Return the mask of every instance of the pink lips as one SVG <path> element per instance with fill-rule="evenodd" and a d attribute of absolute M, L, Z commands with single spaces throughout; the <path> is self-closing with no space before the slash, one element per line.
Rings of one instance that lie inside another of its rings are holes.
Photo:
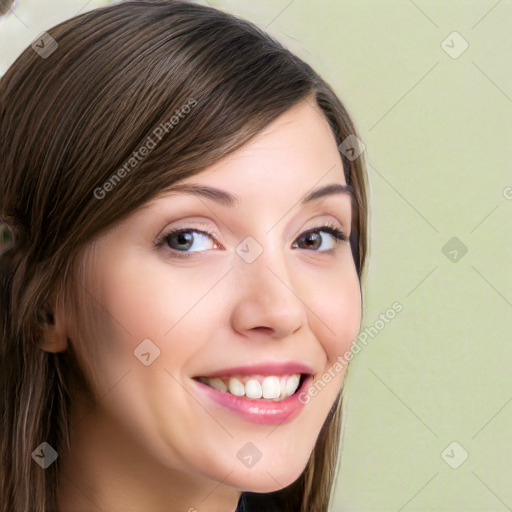
<path fill-rule="evenodd" d="M 212 372 L 201 376 L 210 378 L 237 375 L 272 375 L 307 374 L 300 387 L 292 396 L 280 401 L 275 401 L 267 399 L 253 399 L 242 396 L 237 396 L 227 392 L 219 391 L 201 382 L 194 380 L 200 392 L 210 400 L 234 412 L 249 421 L 261 424 L 279 424 L 291 421 L 300 413 L 304 405 L 299 399 L 300 394 L 308 388 L 313 381 L 313 371 L 309 366 L 299 363 L 269 363 L 269 364 L 238 367 Z"/>

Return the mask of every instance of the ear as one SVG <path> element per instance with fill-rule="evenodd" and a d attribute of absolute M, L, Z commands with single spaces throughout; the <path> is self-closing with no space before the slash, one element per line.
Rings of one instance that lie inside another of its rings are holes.
<path fill-rule="evenodd" d="M 67 332 L 64 320 L 64 312 L 61 308 L 57 307 L 57 301 L 53 301 L 52 308 L 47 303 L 38 313 L 38 323 L 40 328 L 41 336 L 38 346 L 45 351 L 54 353 L 66 351 L 68 344 Z"/>

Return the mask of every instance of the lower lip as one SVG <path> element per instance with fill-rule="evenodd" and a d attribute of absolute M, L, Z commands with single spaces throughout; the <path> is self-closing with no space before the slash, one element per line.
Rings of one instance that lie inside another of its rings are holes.
<path fill-rule="evenodd" d="M 251 399 L 244 396 L 237 396 L 227 392 L 221 392 L 203 383 L 193 379 L 202 393 L 217 403 L 238 414 L 247 420 L 255 423 L 273 425 L 289 422 L 299 414 L 304 406 L 299 400 L 299 395 L 308 389 L 313 380 L 313 375 L 306 378 L 301 386 L 294 395 L 280 401 L 275 401 L 267 399 Z"/>

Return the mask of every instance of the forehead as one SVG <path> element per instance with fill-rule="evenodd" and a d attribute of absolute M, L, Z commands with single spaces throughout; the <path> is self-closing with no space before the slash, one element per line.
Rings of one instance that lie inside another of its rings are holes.
<path fill-rule="evenodd" d="M 346 185 L 342 160 L 328 121 L 319 107 L 304 100 L 280 116 L 264 130 L 243 147 L 200 172 L 173 185 L 161 192 L 157 198 L 178 192 L 188 186 L 219 188 L 231 191 L 236 198 L 248 200 L 252 197 L 271 196 L 302 198 L 308 190 L 335 183 L 341 185 Z"/>

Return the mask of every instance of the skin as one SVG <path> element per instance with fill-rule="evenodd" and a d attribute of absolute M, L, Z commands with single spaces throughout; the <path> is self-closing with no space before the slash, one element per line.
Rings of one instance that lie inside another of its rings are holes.
<path fill-rule="evenodd" d="M 348 240 L 338 242 L 328 233 L 316 231 L 321 239 L 317 249 L 293 247 L 306 231 L 329 222 L 350 235 L 351 215 L 350 196 L 341 193 L 325 196 L 302 206 L 298 201 L 311 190 L 331 183 L 345 184 L 340 154 L 328 124 L 319 107 L 304 101 L 279 117 L 245 147 L 197 175 L 180 182 L 218 187 L 239 197 L 239 206 L 229 207 L 211 199 L 167 190 L 90 243 L 92 257 L 87 287 L 98 309 L 95 338 L 82 339 L 67 316 L 58 312 L 55 331 L 44 348 L 48 351 L 72 350 L 88 378 L 94 400 L 90 401 L 82 388 L 73 389 L 71 420 L 71 451 L 59 454 L 60 472 L 58 503 L 59 511 L 159 512 L 178 511 L 221 512 L 235 511 L 241 491 L 270 492 L 285 487 L 297 479 L 307 463 L 323 423 L 341 387 L 345 371 L 340 371 L 303 409 L 297 417 L 278 426 L 255 424 L 206 399 L 198 390 L 192 377 L 231 367 L 271 361 L 300 361 L 310 365 L 318 378 L 335 364 L 337 356 L 349 350 L 360 329 L 361 301 L 359 283 Z M 170 245 L 153 246 L 158 234 L 177 228 L 212 230 L 215 239 L 198 235 L 189 258 L 178 258 Z M 261 255 L 250 265 L 236 253 L 236 247 L 249 235 L 264 249 Z M 145 338 L 160 348 L 160 356 L 146 367 L 132 353 Z M 263 454 L 258 463 L 247 469 L 236 454 L 249 441 Z"/>

